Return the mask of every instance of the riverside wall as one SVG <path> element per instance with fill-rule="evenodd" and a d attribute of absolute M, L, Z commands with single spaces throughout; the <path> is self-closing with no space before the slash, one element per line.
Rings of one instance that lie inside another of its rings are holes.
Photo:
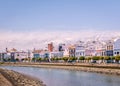
<path fill-rule="evenodd" d="M 1 77 L 0 82 L 1 86 L 47 86 L 45 85 L 44 85 L 42 81 L 38 80 L 37 79 L 23 74 L 16 72 L 12 70 L 9 70 L 0 68 L 0 79 Z"/>

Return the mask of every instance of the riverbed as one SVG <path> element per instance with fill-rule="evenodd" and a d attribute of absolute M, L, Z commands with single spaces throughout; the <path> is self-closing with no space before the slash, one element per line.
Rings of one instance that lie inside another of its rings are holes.
<path fill-rule="evenodd" d="M 109 75 L 103 74 L 94 73 L 79 71 L 75 71 L 67 70 L 59 69 L 43 68 L 27 67 L 21 67 L 7 66 L 2 67 L 8 69 L 12 70 L 25 74 L 35 77 L 38 79 L 42 80 L 47 86 L 120 86 L 120 76 L 113 75 Z"/>

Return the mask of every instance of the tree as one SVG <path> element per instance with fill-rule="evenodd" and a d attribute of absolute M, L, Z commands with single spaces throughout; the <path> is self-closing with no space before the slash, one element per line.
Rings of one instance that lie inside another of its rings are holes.
<path fill-rule="evenodd" d="M 66 63 L 68 61 L 68 57 L 63 57 L 63 59 Z"/>
<path fill-rule="evenodd" d="M 115 56 L 113 56 L 112 55 L 111 60 L 115 60 Z"/>
<path fill-rule="evenodd" d="M 42 58 L 37 58 L 37 62 L 41 62 L 42 60 Z"/>
<path fill-rule="evenodd" d="M 110 60 L 110 57 L 109 56 L 105 56 L 104 59 L 105 60 Z"/>
<path fill-rule="evenodd" d="M 118 63 L 120 59 L 120 56 L 115 56 L 115 59 Z"/>
<path fill-rule="evenodd" d="M 105 57 L 101 56 L 100 55 L 99 60 L 104 60 L 104 58 Z"/>
<path fill-rule="evenodd" d="M 83 56 L 79 57 L 79 61 L 80 59 L 83 63 L 85 59 L 85 58 L 86 57 Z"/>
<path fill-rule="evenodd" d="M 7 61 L 10 62 L 11 60 L 11 58 L 8 58 Z"/>
<path fill-rule="evenodd" d="M 36 58 L 32 58 L 32 61 L 35 62 L 36 60 Z"/>
<path fill-rule="evenodd" d="M 24 58 L 25 62 L 28 61 L 28 58 Z"/>
<path fill-rule="evenodd" d="M 91 57 L 88 57 L 84 59 L 87 60 L 89 62 L 91 59 Z"/>
<path fill-rule="evenodd" d="M 19 59 L 18 58 L 15 59 L 18 63 Z"/>
<path fill-rule="evenodd" d="M 92 60 L 99 60 L 99 56 L 94 56 L 93 55 Z"/>
<path fill-rule="evenodd" d="M 104 57 L 103 56 L 99 56 L 99 60 L 101 60 L 100 64 L 101 63 L 103 63 Z"/>
<path fill-rule="evenodd" d="M 81 60 L 85 60 L 85 58 L 86 57 L 82 56 L 78 59 Z"/>
<path fill-rule="evenodd" d="M 49 59 L 52 61 L 53 61 L 56 59 L 54 58 Z"/>
<path fill-rule="evenodd" d="M 60 59 L 56 57 L 55 56 L 55 61 L 58 61 Z"/>
<path fill-rule="evenodd" d="M 21 61 L 24 61 L 24 58 L 22 58 Z"/>
<path fill-rule="evenodd" d="M 62 58 L 58 58 L 58 60 L 62 60 Z"/>
<path fill-rule="evenodd" d="M 46 57 L 42 59 L 42 61 L 49 62 L 49 61 L 48 57 Z"/>

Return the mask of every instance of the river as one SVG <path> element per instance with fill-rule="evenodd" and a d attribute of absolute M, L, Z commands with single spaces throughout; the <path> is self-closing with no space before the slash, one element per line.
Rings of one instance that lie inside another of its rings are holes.
<path fill-rule="evenodd" d="M 94 73 L 79 71 L 61 70 L 63 69 L 50 69 L 42 68 L 26 67 L 18 67 L 8 66 L 6 66 L 1 68 L 4 68 L 16 71 L 22 73 L 32 76 L 33 76 L 41 80 L 48 86 L 120 86 L 120 76 L 110 75 L 102 74 Z"/>

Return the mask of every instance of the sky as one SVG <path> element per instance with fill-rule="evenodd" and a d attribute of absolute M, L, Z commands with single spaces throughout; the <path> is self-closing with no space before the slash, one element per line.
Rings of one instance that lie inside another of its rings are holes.
<path fill-rule="evenodd" d="M 37 48 L 45 46 L 47 43 L 51 42 L 51 41 L 56 43 L 68 41 L 68 42 L 72 40 L 74 41 L 79 40 L 83 40 L 84 38 L 88 38 L 97 36 L 102 35 L 101 37 L 108 36 L 109 34 L 115 36 L 119 36 L 120 28 L 120 23 L 119 25 L 120 19 L 120 0 L 0 0 L 0 45 L 2 50 L 6 47 L 24 49 L 32 48 L 36 47 Z"/>

